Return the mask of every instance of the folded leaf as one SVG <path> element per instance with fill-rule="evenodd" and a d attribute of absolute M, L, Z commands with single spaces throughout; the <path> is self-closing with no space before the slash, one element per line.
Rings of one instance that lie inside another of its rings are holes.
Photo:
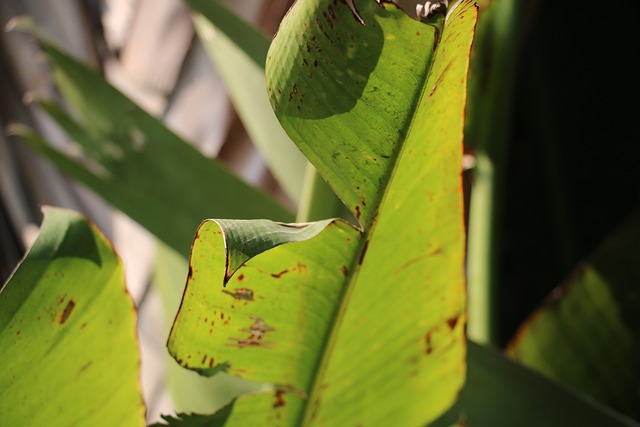
<path fill-rule="evenodd" d="M 1 424 L 9 426 L 73 426 L 80 425 L 129 426 L 144 425 L 144 409 L 139 382 L 139 359 L 134 305 L 125 288 L 123 265 L 107 240 L 95 227 L 78 214 L 60 209 L 46 207 L 44 222 L 36 242 L 0 293 L 0 404 Z"/>

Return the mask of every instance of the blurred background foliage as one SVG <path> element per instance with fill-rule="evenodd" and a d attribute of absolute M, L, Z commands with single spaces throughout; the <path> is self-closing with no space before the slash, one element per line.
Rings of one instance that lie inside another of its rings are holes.
<path fill-rule="evenodd" d="M 636 164 L 640 156 L 635 129 L 636 74 L 632 66 L 635 39 L 633 14 L 568 2 L 501 0 L 479 0 L 480 18 L 472 63 L 466 147 L 469 162 L 465 175 L 467 201 L 480 167 L 478 153 L 486 152 L 493 161 L 498 202 L 489 231 L 494 301 L 491 306 L 494 329 L 488 341 L 499 347 L 505 346 L 525 319 L 574 269 L 637 211 L 640 192 Z M 223 67 L 211 58 L 197 35 L 188 5 L 180 0 L 79 0 L 60 2 L 6 0 L 0 3 L 0 23 L 3 27 L 15 16 L 29 15 L 67 51 L 103 74 L 108 81 L 208 157 L 215 157 L 248 183 L 271 195 L 293 213 L 298 205 L 276 180 L 231 101 L 220 72 Z M 18 138 L 0 132 L 0 277 L 4 282 L 31 243 L 41 219 L 40 205 L 47 204 L 75 209 L 90 217 L 113 243 L 125 262 L 128 287 L 138 305 L 143 366 L 143 388 L 151 422 L 174 407 L 164 381 L 166 332 L 154 327 L 166 317 L 159 293 L 150 283 L 165 280 L 171 273 L 184 282 L 180 260 L 156 263 L 156 239 L 139 225 L 32 152 Z M 25 123 L 57 147 L 69 147 L 68 137 L 30 101 L 40 97 L 62 100 L 36 42 L 23 34 L 4 31 L 0 43 L 0 124 L 4 129 L 14 122 Z M 220 1 L 270 39 L 292 0 L 230 0 Z M 173 296 L 163 298 L 179 298 L 181 290 L 173 287 Z"/>

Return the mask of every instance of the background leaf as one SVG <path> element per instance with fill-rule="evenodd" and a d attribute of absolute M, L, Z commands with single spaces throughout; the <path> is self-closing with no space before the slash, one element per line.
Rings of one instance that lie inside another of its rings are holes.
<path fill-rule="evenodd" d="M 73 426 L 80 425 L 129 426 L 144 425 L 144 409 L 139 384 L 139 358 L 137 344 L 134 306 L 125 289 L 123 266 L 110 244 L 98 230 L 78 214 L 60 209 L 46 208 L 42 229 L 35 243 L 0 294 L 0 366 L 0 409 L 2 424 L 18 426 L 35 425 Z"/>
<path fill-rule="evenodd" d="M 521 327 L 506 349 L 507 354 L 525 365 L 578 390 L 623 413 L 636 419 L 640 416 L 640 397 L 637 390 L 640 380 L 640 366 L 637 361 L 640 354 L 640 315 L 637 308 L 640 298 L 640 213 L 636 211 L 626 224 L 617 231 L 596 254 L 581 264 L 567 281 L 552 294 L 544 305 L 534 312 Z"/>
<path fill-rule="evenodd" d="M 62 170 L 91 188 L 115 206 L 123 211 L 180 253 L 187 255 L 193 232 L 203 219 L 213 215 L 224 217 L 245 218 L 256 215 L 276 220 L 290 220 L 294 215 L 270 197 L 245 183 L 221 164 L 204 156 L 165 127 L 161 122 L 144 111 L 106 82 L 103 77 L 69 56 L 47 41 L 45 36 L 40 35 L 39 40 L 53 67 L 56 83 L 74 110 L 73 118 L 50 102 L 42 104 L 45 109 L 82 146 L 84 157 L 72 157 L 53 148 L 34 133 L 22 128 L 15 128 L 32 148 L 48 157 Z"/>
<path fill-rule="evenodd" d="M 266 90 L 264 66 L 270 41 L 267 37 L 240 19 L 216 1 L 189 0 L 188 4 L 198 12 L 194 18 L 195 28 L 223 80 L 230 97 L 247 130 L 278 182 L 296 204 L 300 201 L 302 185 L 306 160 L 281 127 L 270 106 Z"/>
<path fill-rule="evenodd" d="M 547 379 L 541 375 L 510 360 L 496 350 L 470 341 L 468 345 L 468 375 L 466 384 L 457 403 L 430 427 L 505 425 L 523 427 L 536 427 L 540 426 L 557 427 L 572 425 L 600 427 L 639 426 L 634 421 L 621 415 L 581 394 Z"/>

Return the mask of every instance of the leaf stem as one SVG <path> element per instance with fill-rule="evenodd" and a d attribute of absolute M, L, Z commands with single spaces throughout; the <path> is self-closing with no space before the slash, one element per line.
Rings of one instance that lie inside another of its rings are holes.
<path fill-rule="evenodd" d="M 477 42 L 472 72 L 478 73 L 472 80 L 476 86 L 471 89 L 471 100 L 475 105 L 470 106 L 470 123 L 467 127 L 467 142 L 476 153 L 477 161 L 473 176 L 470 203 L 467 262 L 468 270 L 468 336 L 478 342 L 498 344 L 499 332 L 497 323 L 499 306 L 497 285 L 498 281 L 497 256 L 499 252 L 501 215 L 502 188 L 505 176 L 505 163 L 512 105 L 519 23 L 519 9 L 517 0 L 502 0 L 494 3 L 489 9 L 481 14 L 477 33 L 482 39 Z"/>

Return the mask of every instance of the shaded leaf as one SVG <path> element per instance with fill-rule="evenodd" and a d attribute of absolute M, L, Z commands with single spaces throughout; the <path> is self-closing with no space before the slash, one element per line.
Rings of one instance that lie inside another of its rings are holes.
<path fill-rule="evenodd" d="M 306 160 L 281 127 L 270 106 L 266 90 L 264 66 L 269 44 L 269 39 L 215 1 L 201 0 L 188 0 L 187 2 L 197 13 L 194 18 L 195 27 L 199 37 L 213 60 L 233 104 L 253 142 L 264 157 L 269 169 L 292 200 L 299 202 Z"/>
<path fill-rule="evenodd" d="M 467 426 L 485 426 L 551 427 L 578 426 L 607 427 L 638 426 L 635 422 L 586 397 L 547 379 L 541 375 L 510 360 L 497 351 L 470 341 L 468 345 L 468 371 L 467 382 L 457 403 L 430 427 L 446 427 L 454 425 Z"/>
<path fill-rule="evenodd" d="M 640 396 L 637 389 L 640 384 L 640 316 L 638 309 L 640 298 L 640 215 L 637 211 L 628 222 L 596 253 L 578 267 L 571 277 L 550 296 L 547 302 L 527 319 L 508 346 L 507 354 L 525 365 L 574 388 L 636 419 L 640 417 Z"/>
<path fill-rule="evenodd" d="M 0 293 L 0 410 L 3 425 L 19 426 L 36 425 L 74 426 L 79 425 L 129 426 L 144 425 L 144 409 L 139 384 L 139 359 L 136 334 L 136 317 L 133 303 L 125 289 L 123 266 L 110 244 L 97 229 L 79 214 L 55 208 L 46 208 L 41 231 L 33 246 Z"/>
<path fill-rule="evenodd" d="M 336 219 L 318 224 L 323 230 L 306 240 L 280 244 L 248 258 L 222 287 L 229 275 L 225 267 L 227 252 L 253 235 L 250 231 L 238 243 L 226 239 L 224 221 L 207 221 L 201 225 L 193 244 L 189 280 L 169 342 L 169 350 L 180 364 L 208 375 L 221 370 L 247 379 L 272 383 L 273 390 L 238 398 L 226 425 L 422 425 L 437 416 L 453 402 L 464 380 L 464 237 L 460 183 L 461 147 L 468 57 L 477 11 L 472 2 L 465 2 L 444 22 L 441 17 L 427 23 L 416 22 L 391 5 L 384 9 L 372 3 L 360 11 L 368 26 L 362 27 L 344 2 L 316 1 L 297 2 L 283 22 L 272 45 L 267 64 L 268 85 L 276 111 L 285 128 L 359 220 L 361 229 Z M 326 75 L 312 82 L 308 72 Z M 304 85 L 296 80 L 300 76 L 308 79 Z"/>
<path fill-rule="evenodd" d="M 164 426 L 183 427 L 210 427 L 223 426 L 229 415 L 233 406 L 233 403 L 225 406 L 215 413 L 210 415 L 192 414 L 180 413 L 176 415 L 176 417 L 165 415 L 160 416 L 167 423 L 157 423 L 149 425 L 149 427 L 160 427 Z"/>
<path fill-rule="evenodd" d="M 40 34 L 39 40 L 52 65 L 55 82 L 74 111 L 74 118 L 50 102 L 43 102 L 42 106 L 82 148 L 80 156 L 70 157 L 68 153 L 59 152 L 34 133 L 20 127 L 15 128 L 30 146 L 50 159 L 63 171 L 77 179 L 98 193 L 114 206 L 120 209 L 179 252 L 186 255 L 194 230 L 203 219 L 212 216 L 247 218 L 255 215 L 276 220 L 291 220 L 293 215 L 270 197 L 247 184 L 215 160 L 207 158 L 168 129 L 158 120 L 144 111 L 106 82 L 103 77 L 61 51 Z M 22 23 L 23 27 L 29 28 L 29 23 Z"/>

